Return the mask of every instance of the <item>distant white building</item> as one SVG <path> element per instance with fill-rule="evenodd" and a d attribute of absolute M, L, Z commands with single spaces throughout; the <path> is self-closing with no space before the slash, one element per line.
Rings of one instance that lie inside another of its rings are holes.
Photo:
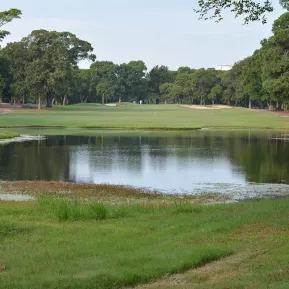
<path fill-rule="evenodd" d="M 216 70 L 226 71 L 231 70 L 233 66 L 231 65 L 217 65 Z"/>

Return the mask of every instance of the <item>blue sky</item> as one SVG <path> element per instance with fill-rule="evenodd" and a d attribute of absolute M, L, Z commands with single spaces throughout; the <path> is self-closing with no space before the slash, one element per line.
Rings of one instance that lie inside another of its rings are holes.
<path fill-rule="evenodd" d="M 21 20 L 16 20 L 4 27 L 11 32 L 11 36 L 7 37 L 6 42 L 17 41 L 26 36 L 33 30 L 40 29 L 63 31 L 69 31 L 76 34 L 80 38 L 90 42 L 93 46 L 98 60 L 109 60 L 119 64 L 133 60 L 143 60 L 150 69 L 155 65 L 165 65 L 172 69 L 176 69 L 180 66 L 189 66 L 193 68 L 207 67 L 214 67 L 219 64 L 231 64 L 252 54 L 260 45 L 261 40 L 271 35 L 271 27 L 273 22 L 282 12 L 277 0 L 273 0 L 277 9 L 269 15 L 268 24 L 254 23 L 245 26 L 242 19 L 234 19 L 229 13 L 224 21 L 218 24 L 213 21 L 199 21 L 197 16 L 192 10 L 197 7 L 197 0 L 68 0 L 53 0 L 47 1 L 25 0 L 11 0 L 0 3 L 0 10 L 6 10 L 10 8 L 22 9 L 23 15 Z M 84 62 L 80 66 L 87 67 L 88 63 Z"/>

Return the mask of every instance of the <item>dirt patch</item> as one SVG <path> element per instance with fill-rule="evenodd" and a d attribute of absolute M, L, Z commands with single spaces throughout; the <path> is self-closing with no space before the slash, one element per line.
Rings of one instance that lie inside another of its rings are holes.
<path fill-rule="evenodd" d="M 234 277 L 239 274 L 245 274 L 248 272 L 244 269 L 242 269 L 240 265 L 245 262 L 258 256 L 264 252 L 260 251 L 252 252 L 244 252 L 224 258 L 218 261 L 213 262 L 206 265 L 197 269 L 193 269 L 186 272 L 182 274 L 176 274 L 159 280 L 152 283 L 141 285 L 133 288 L 136 289 L 160 289 L 171 288 L 169 289 L 178 288 L 193 288 L 201 285 L 202 284 L 211 285 L 213 286 L 220 281 L 227 280 Z"/>
<path fill-rule="evenodd" d="M 261 109 L 251 109 L 251 111 L 256 112 L 264 112 L 262 113 L 266 112 L 281 116 L 282 117 L 286 118 L 289 117 L 289 112 L 277 110 Z"/>
<path fill-rule="evenodd" d="M 231 106 L 223 105 L 206 106 L 196 105 L 181 105 L 181 107 L 186 108 L 194 109 L 209 110 L 214 110 L 225 109 L 232 108 Z"/>
<path fill-rule="evenodd" d="M 36 105 L 21 105 L 17 104 L 13 105 L 9 103 L 0 103 L 0 114 L 5 114 L 13 111 L 17 111 L 22 110 L 20 111 L 34 110 L 38 110 L 38 106 Z M 55 110 L 55 108 L 53 107 L 49 108 L 43 107 L 42 110 Z"/>

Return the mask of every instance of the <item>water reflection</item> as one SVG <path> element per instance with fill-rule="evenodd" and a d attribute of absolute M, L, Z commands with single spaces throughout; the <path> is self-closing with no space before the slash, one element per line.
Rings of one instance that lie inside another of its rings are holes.
<path fill-rule="evenodd" d="M 0 147 L 0 178 L 6 180 L 55 180 L 79 182 L 124 184 L 164 190 L 171 192 L 190 192 L 198 190 L 202 187 L 207 190 L 208 184 L 228 184 L 244 186 L 250 182 L 263 183 L 284 183 L 289 184 L 289 143 L 278 139 L 271 139 L 281 134 L 273 132 L 248 132 L 241 131 L 223 132 L 197 131 L 199 132 L 173 133 L 146 133 L 142 132 L 130 134 L 99 134 L 93 137 L 77 136 L 56 136 L 41 140 L 22 143 L 13 143 Z"/>

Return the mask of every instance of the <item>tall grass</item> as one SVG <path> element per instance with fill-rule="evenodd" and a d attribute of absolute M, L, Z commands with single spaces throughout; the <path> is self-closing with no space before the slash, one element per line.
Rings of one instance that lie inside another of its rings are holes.
<path fill-rule="evenodd" d="M 195 204 L 187 200 L 176 200 L 170 203 L 162 202 L 164 203 L 148 201 L 132 204 L 128 203 L 116 204 L 112 205 L 112 204 L 95 201 L 86 201 L 78 199 L 73 199 L 55 198 L 44 196 L 37 197 L 37 202 L 39 206 L 59 221 L 61 222 L 66 221 L 76 221 L 97 220 L 116 219 L 145 214 L 154 214 L 160 210 L 164 210 L 170 214 L 195 213 L 203 212 L 206 208 Z"/>
<path fill-rule="evenodd" d="M 58 198 L 54 198 L 41 196 L 37 198 L 38 205 L 42 208 L 51 213 L 56 217 L 58 221 L 74 221 L 97 220 L 104 220 L 110 218 L 120 218 L 129 216 L 129 206 L 123 205 L 117 205 L 113 206 L 99 202 L 95 201 L 85 202 L 85 201 L 66 199 Z"/>

